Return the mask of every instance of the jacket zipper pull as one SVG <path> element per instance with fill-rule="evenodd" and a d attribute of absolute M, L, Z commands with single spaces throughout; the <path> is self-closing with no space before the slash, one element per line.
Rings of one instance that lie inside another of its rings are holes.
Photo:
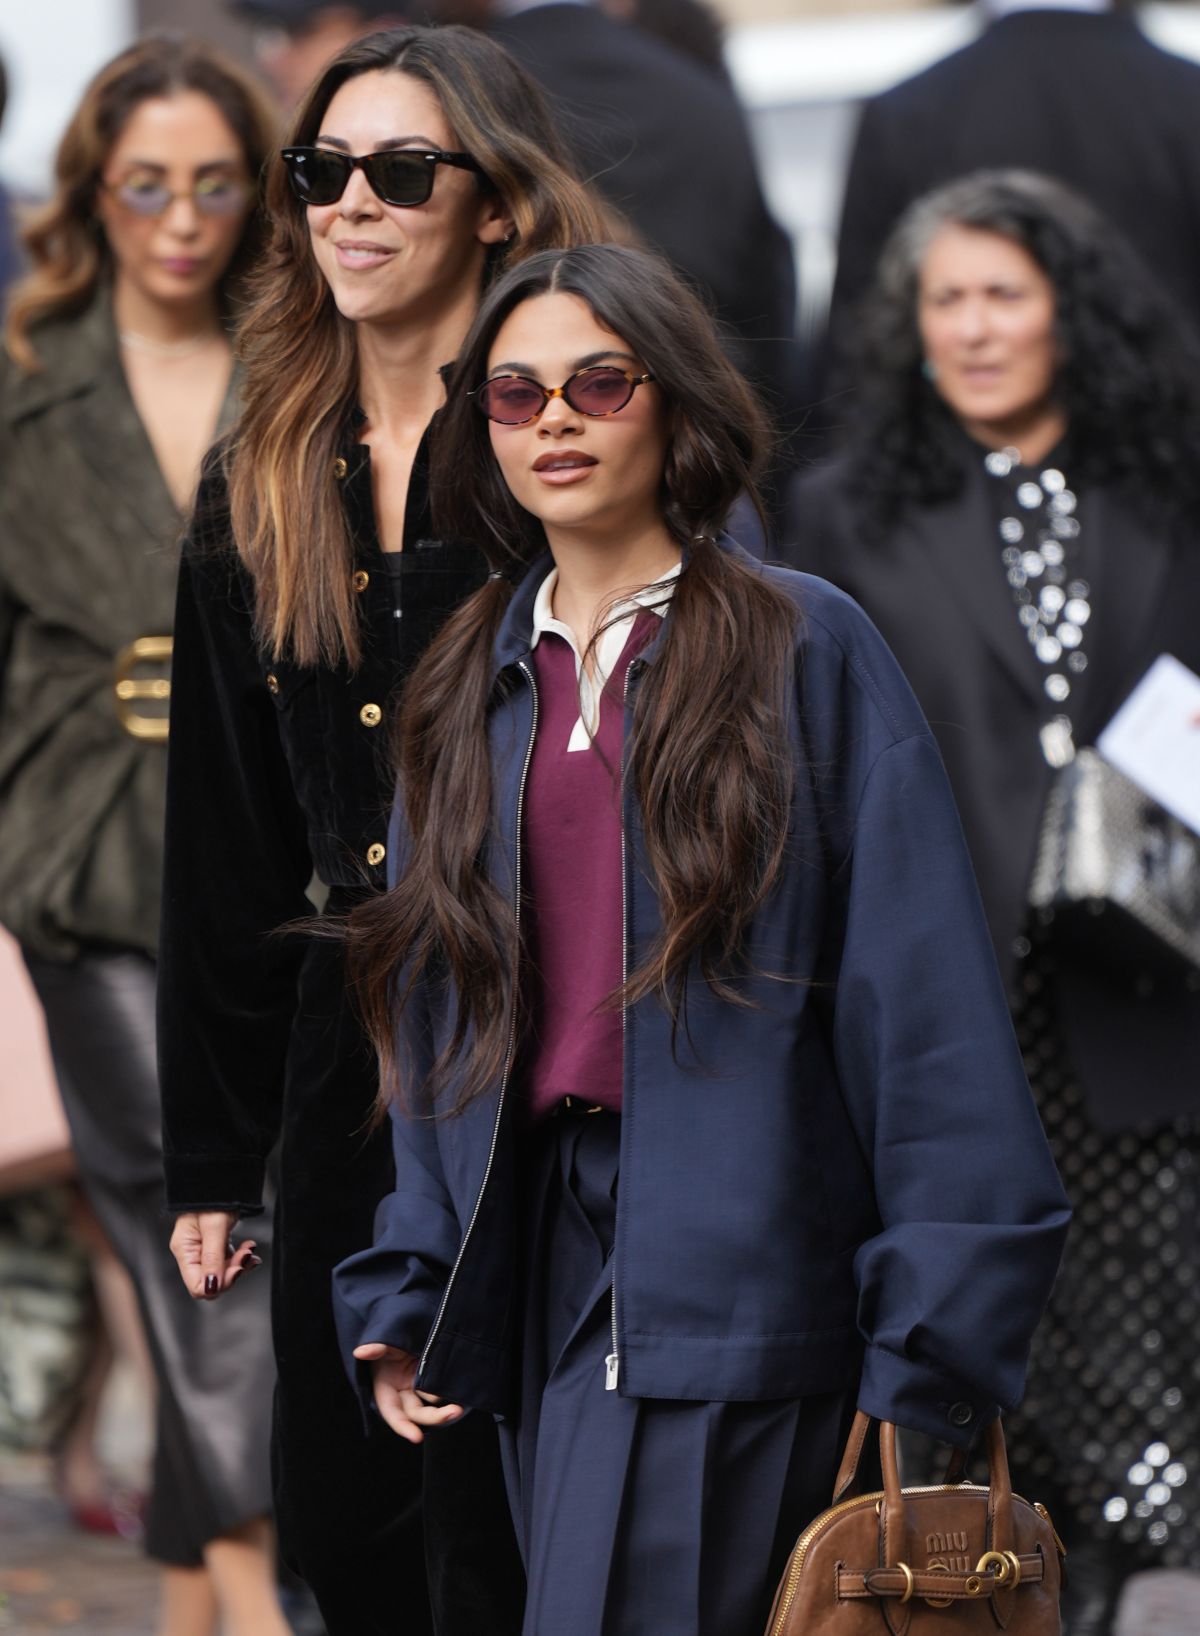
<path fill-rule="evenodd" d="M 618 1383 L 619 1363 L 619 1356 L 615 1351 L 606 1357 L 605 1361 L 606 1371 L 605 1391 L 616 1391 Z"/>

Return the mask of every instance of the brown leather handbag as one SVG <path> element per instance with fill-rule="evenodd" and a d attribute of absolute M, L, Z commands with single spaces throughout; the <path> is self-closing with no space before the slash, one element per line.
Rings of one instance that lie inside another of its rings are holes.
<path fill-rule="evenodd" d="M 878 1427 L 884 1486 L 882 1492 L 858 1494 L 858 1467 L 873 1421 L 861 1411 L 855 1420 L 835 1486 L 833 1504 L 804 1530 L 791 1553 L 767 1626 L 767 1636 L 953 1636 L 1060 1636 L 1059 1600 L 1065 1552 L 1045 1509 L 1013 1494 L 1000 1420 L 988 1426 L 989 1485 L 957 1481 L 966 1459 L 956 1455 L 943 1485 L 901 1489 L 897 1464 L 895 1426 L 885 1422 Z"/>

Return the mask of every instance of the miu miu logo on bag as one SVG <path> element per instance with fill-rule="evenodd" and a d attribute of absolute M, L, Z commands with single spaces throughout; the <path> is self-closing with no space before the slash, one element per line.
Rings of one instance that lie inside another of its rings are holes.
<path fill-rule="evenodd" d="M 953 1573 L 970 1573 L 972 1565 L 972 1559 L 968 1551 L 969 1539 L 966 1531 L 956 1531 L 948 1533 L 933 1532 L 926 1536 L 927 1571 L 943 1571 Z"/>

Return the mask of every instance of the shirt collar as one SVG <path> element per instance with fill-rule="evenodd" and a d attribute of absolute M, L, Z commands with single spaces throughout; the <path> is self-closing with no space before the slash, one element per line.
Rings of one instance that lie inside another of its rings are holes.
<path fill-rule="evenodd" d="M 662 618 L 666 616 L 682 565 L 681 561 L 675 565 L 657 581 L 634 592 L 613 605 L 609 615 L 610 621 L 620 621 L 636 614 L 637 609 L 650 608 Z M 542 633 L 553 630 L 563 634 L 565 628 L 554 616 L 552 611 L 553 597 L 558 575 L 557 566 L 552 566 L 538 589 L 533 608 L 531 647 L 535 647 Z"/>

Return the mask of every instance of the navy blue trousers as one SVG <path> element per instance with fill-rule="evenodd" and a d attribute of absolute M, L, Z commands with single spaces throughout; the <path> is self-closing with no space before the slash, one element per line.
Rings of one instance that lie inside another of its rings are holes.
<path fill-rule="evenodd" d="M 777 1582 L 798 1532 L 829 1502 L 833 1479 L 853 1414 L 858 1381 L 839 1392 L 797 1401 L 754 1403 L 683 1402 L 627 1398 L 605 1388 L 605 1357 L 611 1350 L 611 1252 L 615 1222 L 620 1119 L 604 1114 L 559 1114 L 531 1134 L 523 1248 L 526 1288 L 519 1414 L 500 1426 L 506 1484 L 529 1584 L 524 1636 L 760 1636 Z"/>

